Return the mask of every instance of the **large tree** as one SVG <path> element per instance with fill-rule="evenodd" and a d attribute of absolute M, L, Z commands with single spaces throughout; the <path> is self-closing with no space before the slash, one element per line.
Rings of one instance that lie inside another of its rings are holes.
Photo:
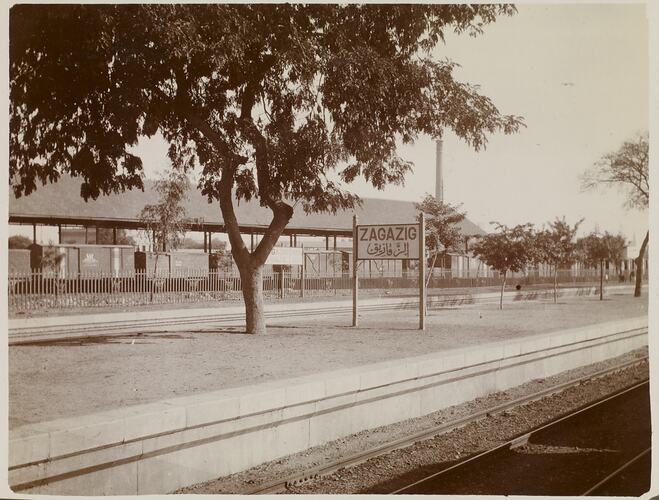
<path fill-rule="evenodd" d="M 517 131 L 521 119 L 504 115 L 476 87 L 453 79 L 454 62 L 433 59 L 432 52 L 449 30 L 475 35 L 500 15 L 513 15 L 514 7 L 507 5 L 326 5 L 315 4 L 225 5 L 17 5 L 10 12 L 10 174 L 15 195 L 30 194 L 39 182 L 56 181 L 63 171 L 84 178 L 80 194 L 86 198 L 130 188 L 142 188 L 142 161 L 129 149 L 141 137 L 161 133 L 170 144 L 169 155 L 176 168 L 200 168 L 199 187 L 210 202 L 217 199 L 243 285 L 248 333 L 265 331 L 261 282 L 263 265 L 297 206 L 306 211 L 334 211 L 353 207 L 359 198 L 346 191 L 345 184 L 360 176 L 381 190 L 387 183 L 401 183 L 412 165 L 396 154 L 396 143 L 412 143 L 420 133 L 438 138 L 448 128 L 477 150 L 485 145 L 487 133 Z M 273 219 L 259 244 L 251 253 L 244 244 L 233 202 L 252 198 L 272 211 Z"/>
<path fill-rule="evenodd" d="M 633 140 L 625 141 L 617 151 L 606 154 L 588 170 L 584 174 L 582 178 L 582 185 L 584 189 L 592 189 L 601 186 L 616 186 L 624 190 L 627 195 L 627 208 L 647 209 L 649 205 L 649 147 L 647 134 L 640 134 Z M 636 270 L 636 278 L 634 296 L 639 298 L 641 291 L 645 254 L 649 240 L 649 229 L 644 238 L 638 255 L 635 260 Z"/>

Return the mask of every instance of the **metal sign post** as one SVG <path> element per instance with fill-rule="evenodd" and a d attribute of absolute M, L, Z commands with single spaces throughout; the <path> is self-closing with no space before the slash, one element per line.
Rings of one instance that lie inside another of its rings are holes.
<path fill-rule="evenodd" d="M 357 231 L 357 223 L 358 219 L 355 214 L 353 217 L 353 264 L 353 309 L 352 326 L 357 328 L 358 324 L 358 278 L 357 267 L 358 263 L 357 252 L 358 248 Z"/>
<path fill-rule="evenodd" d="M 425 286 L 425 221 L 422 213 L 417 223 L 405 224 L 380 224 L 358 225 L 357 216 L 353 216 L 353 315 L 352 327 L 358 326 L 358 277 L 357 268 L 360 260 L 398 260 L 419 259 L 419 330 L 425 330 L 426 291 Z"/>
<path fill-rule="evenodd" d="M 425 278 L 425 222 L 424 213 L 419 213 L 419 236 L 420 240 L 419 245 L 419 260 L 418 264 L 419 270 L 419 330 L 425 330 L 426 295 Z"/>

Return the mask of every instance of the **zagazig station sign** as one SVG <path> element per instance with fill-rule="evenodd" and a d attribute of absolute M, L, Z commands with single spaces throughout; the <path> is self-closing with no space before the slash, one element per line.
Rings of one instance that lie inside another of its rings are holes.
<path fill-rule="evenodd" d="M 379 224 L 359 225 L 357 217 L 353 215 L 353 318 L 352 325 L 356 327 L 359 321 L 358 306 L 359 279 L 358 274 L 359 261 L 370 260 L 418 259 L 419 313 L 419 330 L 425 330 L 426 285 L 425 280 L 425 220 L 421 213 L 417 223 L 405 224 Z"/>
<path fill-rule="evenodd" d="M 419 259 L 420 230 L 419 223 L 413 224 L 392 224 L 370 225 L 357 225 L 357 259 L 362 260 L 405 259 Z"/>

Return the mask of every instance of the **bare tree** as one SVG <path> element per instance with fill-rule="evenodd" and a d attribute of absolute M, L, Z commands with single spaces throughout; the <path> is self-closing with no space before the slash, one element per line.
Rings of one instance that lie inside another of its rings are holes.
<path fill-rule="evenodd" d="M 154 276 L 157 272 L 158 256 L 160 251 L 165 251 L 178 248 L 182 242 L 186 231 L 186 211 L 184 205 L 189 187 L 189 181 L 185 173 L 174 170 L 171 170 L 168 174 L 164 174 L 155 184 L 155 189 L 159 195 L 158 203 L 145 205 L 139 215 L 144 234 L 150 243 L 155 253 Z"/>
<path fill-rule="evenodd" d="M 592 189 L 602 186 L 617 186 L 627 192 L 627 208 L 647 209 L 649 205 L 649 182 L 648 178 L 649 164 L 649 152 L 648 137 L 647 133 L 638 135 L 634 140 L 626 141 L 617 151 L 604 155 L 592 168 L 585 172 L 582 178 L 582 189 Z M 641 293 L 643 270 L 643 264 L 649 239 L 649 229 L 642 243 L 638 256 L 635 260 L 636 270 L 636 278 L 634 296 L 639 297 Z"/>

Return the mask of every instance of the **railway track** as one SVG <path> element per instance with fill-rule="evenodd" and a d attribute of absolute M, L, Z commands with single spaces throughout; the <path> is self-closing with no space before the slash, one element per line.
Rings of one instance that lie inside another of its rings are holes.
<path fill-rule="evenodd" d="M 423 431 L 341 459 L 262 485 L 246 493 L 249 494 L 268 494 L 284 492 L 291 487 L 297 486 L 321 477 L 329 475 L 339 470 L 363 463 L 373 458 L 382 456 L 395 450 L 408 447 L 417 442 L 426 440 L 496 414 L 502 413 L 521 405 L 542 399 L 593 379 L 604 377 L 608 375 L 645 362 L 649 358 L 646 357 L 628 362 L 564 383 L 549 387 L 540 391 L 478 412 L 456 420 L 443 423 Z M 429 476 L 433 477 L 442 474 L 479 459 L 528 442 L 531 432 L 526 432 L 495 448 L 488 450 Z M 649 382 L 645 381 L 618 392 L 613 395 L 598 401 L 578 410 L 582 411 L 601 403 L 627 391 Z M 532 431 L 537 432 L 545 428 L 568 418 L 577 412 L 572 412 L 567 415 L 563 415 Z M 391 493 L 406 493 L 408 489 L 421 481 L 399 488 Z"/>
<path fill-rule="evenodd" d="M 637 491 L 631 492 L 628 490 L 623 490 L 623 492 L 611 492 L 611 487 L 616 481 L 625 480 L 622 476 L 633 468 L 637 468 L 645 460 L 650 461 L 651 447 L 644 450 L 629 460 L 623 463 L 621 466 L 581 494 L 581 496 L 608 495 L 614 494 L 616 496 L 621 496 L 625 495 L 632 496 L 640 496 L 644 491 Z M 634 487 L 639 483 L 636 480 Z"/>
<path fill-rule="evenodd" d="M 535 436 L 552 432 L 564 433 L 564 426 L 576 425 L 577 419 L 595 411 L 601 411 L 602 407 L 641 389 L 646 389 L 649 382 L 645 380 L 577 410 L 568 413 L 496 447 L 482 452 L 397 489 L 389 494 L 426 494 L 430 493 L 445 494 L 464 494 L 462 488 L 466 478 L 475 478 L 482 475 L 489 475 L 484 484 L 496 484 L 498 479 L 492 479 L 492 463 L 496 462 L 495 468 L 506 471 L 503 477 L 513 481 L 516 475 L 515 459 L 507 459 L 506 454 L 512 456 L 511 451 L 527 445 Z M 595 480 L 595 484 L 585 483 L 589 486 L 572 486 L 575 480 L 566 477 L 565 481 L 582 496 L 588 496 L 598 491 L 606 484 L 616 479 L 620 474 L 650 451 L 649 447 L 639 454 L 634 454 L 632 458 L 624 460 L 616 469 L 602 477 L 595 479 L 588 477 L 587 481 Z M 560 485 L 557 492 L 550 483 L 557 478 L 551 478 L 548 482 L 546 494 L 568 494 L 564 491 L 559 491 L 566 486 Z M 537 476 L 539 471 L 531 471 L 530 474 Z M 529 494 L 540 494 L 537 490 Z M 558 470 L 553 463 L 553 471 Z M 536 481 L 544 481 L 541 476 Z M 498 490 L 490 493 L 500 493 Z M 470 488 L 475 487 L 471 483 Z"/>

